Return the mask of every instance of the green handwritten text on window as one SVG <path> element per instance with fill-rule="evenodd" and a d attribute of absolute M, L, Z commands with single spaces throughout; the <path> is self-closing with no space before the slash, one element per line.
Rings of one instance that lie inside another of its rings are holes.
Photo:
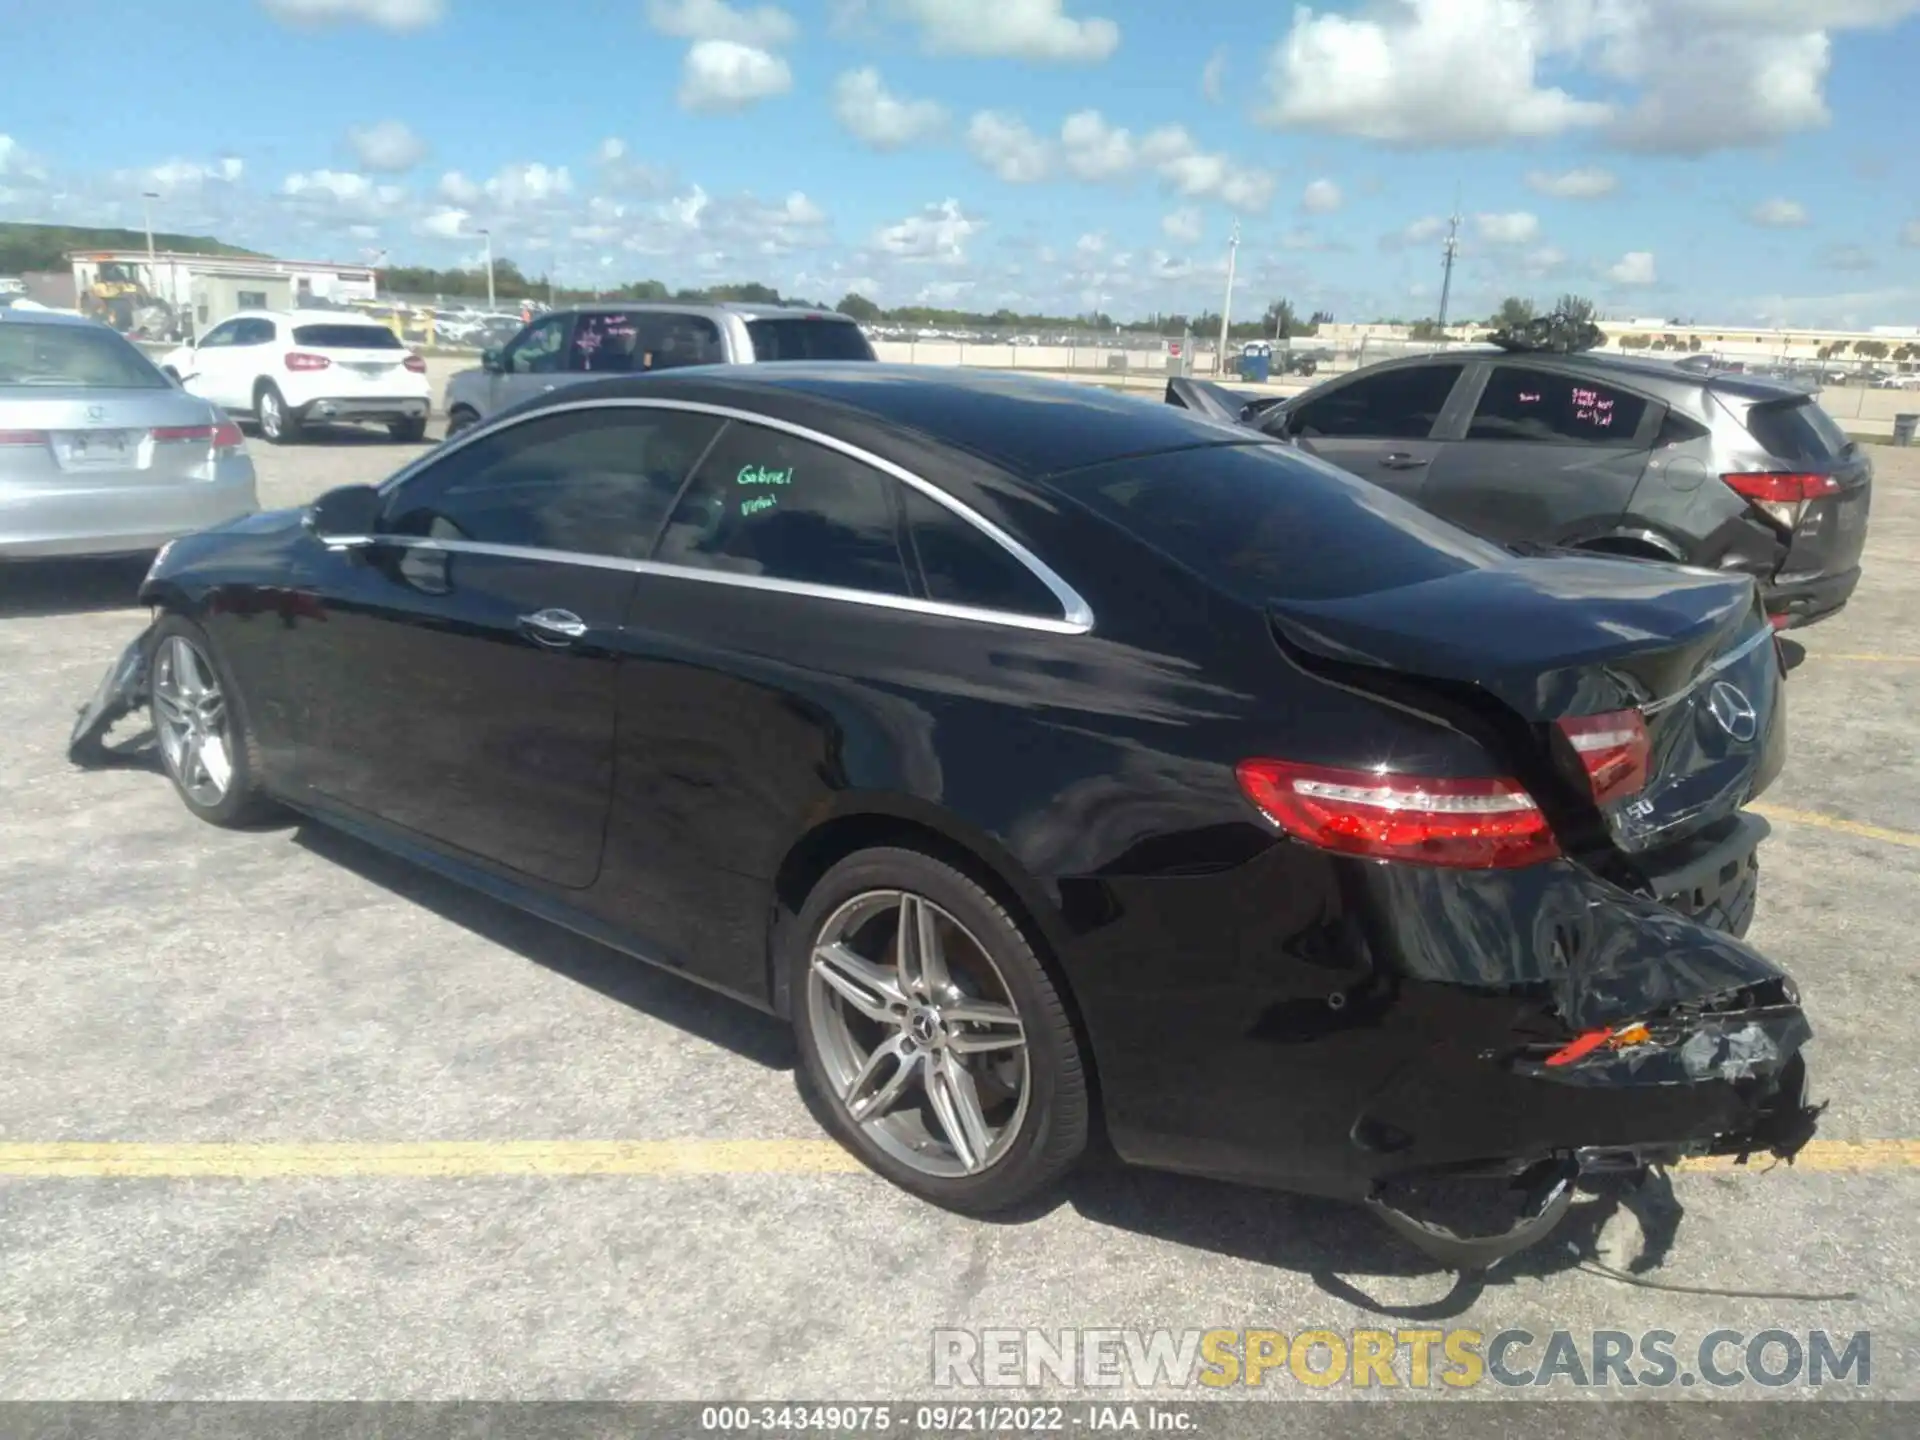
<path fill-rule="evenodd" d="M 773 469 L 749 464 L 741 469 L 737 477 L 737 484 L 742 486 L 773 485 L 786 486 L 793 482 L 793 468 Z"/>
<path fill-rule="evenodd" d="M 777 497 L 772 495 L 760 495 L 743 501 L 740 506 L 740 513 L 743 517 L 750 516 L 775 507 L 778 502 Z"/>

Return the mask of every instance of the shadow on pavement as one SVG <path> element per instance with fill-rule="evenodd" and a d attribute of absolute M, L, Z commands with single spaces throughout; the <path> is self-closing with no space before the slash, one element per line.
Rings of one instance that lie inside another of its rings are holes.
<path fill-rule="evenodd" d="M 530 961 L 764 1067 L 783 1071 L 794 1067 L 790 1027 L 774 1017 L 448 879 L 318 822 L 300 821 L 294 840 L 309 851 Z"/>
<path fill-rule="evenodd" d="M 0 563 L 0 619 L 93 613 L 138 607 L 138 588 L 153 558 L 151 553 L 105 559 L 33 559 Z"/>

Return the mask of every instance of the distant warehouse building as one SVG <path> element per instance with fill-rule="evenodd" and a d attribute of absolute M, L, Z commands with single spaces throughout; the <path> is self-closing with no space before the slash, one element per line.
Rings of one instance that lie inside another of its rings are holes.
<path fill-rule="evenodd" d="M 183 338 L 244 309 L 339 305 L 377 298 L 377 272 L 366 266 L 255 257 L 158 252 L 151 257 L 143 250 L 73 252 L 69 256 L 79 308 L 126 333 L 152 338 Z"/>

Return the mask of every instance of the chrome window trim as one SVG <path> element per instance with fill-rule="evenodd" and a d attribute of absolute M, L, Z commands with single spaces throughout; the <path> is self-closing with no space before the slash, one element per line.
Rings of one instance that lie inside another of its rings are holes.
<path fill-rule="evenodd" d="M 1007 532 L 939 487 L 890 460 L 804 425 L 731 406 L 674 398 L 616 397 L 558 403 L 531 412 L 474 425 L 388 478 L 378 489 L 383 497 L 450 454 L 500 431 L 558 414 L 603 409 L 673 410 L 768 427 L 835 451 L 894 478 L 954 512 L 1013 556 L 1046 586 L 1063 608 L 1059 619 L 865 591 L 649 561 L 637 561 L 528 547 L 497 546 L 480 542 L 438 542 L 470 548 L 471 553 L 495 553 L 527 558 L 561 558 L 571 562 L 635 569 L 637 573 L 710 580 L 764 589 L 965 619 L 981 620 L 1062 634 L 1089 634 L 1095 622 L 1091 607 L 1067 581 Z"/>
<path fill-rule="evenodd" d="M 1640 707 L 1643 714 L 1649 716 L 1660 713 L 1681 702 L 1703 685 L 1750 654 L 1762 644 L 1775 639 L 1775 633 L 1770 625 L 1764 625 L 1756 633 L 1706 666 L 1679 691 Z"/>
<path fill-rule="evenodd" d="M 381 535 L 328 538 L 324 544 L 342 549 L 373 545 L 450 554 L 466 554 L 574 565 L 663 578 L 680 579 L 865 605 L 872 607 L 1065 635 L 1086 634 L 1089 627 L 1072 620 L 963 606 L 906 595 L 893 595 L 736 572 L 584 553 L 452 539 Z"/>

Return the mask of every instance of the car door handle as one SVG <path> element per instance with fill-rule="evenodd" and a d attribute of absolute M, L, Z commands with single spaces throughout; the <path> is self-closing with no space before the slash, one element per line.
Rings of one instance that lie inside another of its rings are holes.
<path fill-rule="evenodd" d="M 563 648 L 585 635 L 589 627 L 580 617 L 565 609 L 549 608 L 518 617 L 520 627 L 536 642 L 556 648 Z"/>
<path fill-rule="evenodd" d="M 1430 463 L 1426 457 L 1418 457 L 1405 452 L 1390 452 L 1380 457 L 1379 464 L 1387 469 L 1406 470 L 1419 468 Z"/>

